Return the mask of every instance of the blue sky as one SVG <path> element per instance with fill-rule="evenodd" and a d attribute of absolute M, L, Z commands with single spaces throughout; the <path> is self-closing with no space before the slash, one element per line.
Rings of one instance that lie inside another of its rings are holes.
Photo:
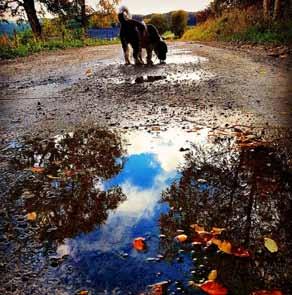
<path fill-rule="evenodd" d="M 188 11 L 198 11 L 205 8 L 212 1 L 208 0 L 146 0 L 122 0 L 121 5 L 127 6 L 132 14 L 146 14 L 155 12 L 162 13 L 171 11 L 181 9 Z M 90 4 L 94 7 L 96 6 L 96 0 L 88 0 Z"/>

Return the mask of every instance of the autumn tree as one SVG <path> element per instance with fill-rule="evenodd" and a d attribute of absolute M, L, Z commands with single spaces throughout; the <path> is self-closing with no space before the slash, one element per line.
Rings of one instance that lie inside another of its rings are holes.
<path fill-rule="evenodd" d="M 100 27 L 107 27 L 114 23 L 116 23 L 118 19 L 116 9 L 120 2 L 120 0 L 99 0 L 97 6 L 97 11 L 94 16 L 93 19 L 95 26 Z"/>
<path fill-rule="evenodd" d="M 188 20 L 188 13 L 182 10 L 180 10 L 172 13 L 171 18 L 171 27 L 173 32 L 176 36 L 181 37 L 186 29 Z"/>
<path fill-rule="evenodd" d="M 10 16 L 14 17 L 18 16 L 20 19 L 24 19 L 26 17 L 30 24 L 32 30 L 34 34 L 37 38 L 41 37 L 42 32 L 41 27 L 41 25 L 37 15 L 37 12 L 34 0 L 22 0 L 24 1 L 16 0 L 0 0 L 0 14 L 3 18 L 3 16 L 9 17 Z"/>
<path fill-rule="evenodd" d="M 212 9 L 209 7 L 207 7 L 207 8 L 201 11 L 199 11 L 195 14 L 197 23 L 199 24 L 204 22 L 209 18 L 213 16 L 214 16 Z"/>
<path fill-rule="evenodd" d="M 144 21 L 148 24 L 151 24 L 155 26 L 158 30 L 160 34 L 162 34 L 166 32 L 169 29 L 169 25 L 167 20 L 165 16 L 161 14 L 154 14 L 148 19 Z"/>
<path fill-rule="evenodd" d="M 42 34 L 42 27 L 38 15 L 45 15 L 49 13 L 56 15 L 62 19 L 69 18 L 79 18 L 81 22 L 82 26 L 86 27 L 88 16 L 88 8 L 85 4 L 85 0 L 0 0 L 0 15 L 10 17 L 17 17 L 22 20 L 27 19 L 36 38 L 41 38 Z M 115 11 L 116 7 L 120 1 L 118 0 L 99 0 L 97 8 L 101 10 L 105 15 L 116 15 Z"/>
<path fill-rule="evenodd" d="M 285 0 L 287 1 L 279 0 L 213 0 L 210 5 L 210 9 L 211 8 L 215 15 L 220 16 L 222 13 L 224 11 L 231 8 L 242 8 L 254 5 L 262 6 L 263 15 L 265 20 L 279 20 L 282 16 L 291 14 L 292 5 L 291 0 Z"/>

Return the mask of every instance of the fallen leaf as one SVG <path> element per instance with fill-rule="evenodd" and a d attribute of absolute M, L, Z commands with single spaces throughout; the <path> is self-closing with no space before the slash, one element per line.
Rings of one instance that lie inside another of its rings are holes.
<path fill-rule="evenodd" d="M 158 126 L 153 126 L 151 130 L 154 131 L 161 131 L 161 128 Z"/>
<path fill-rule="evenodd" d="M 211 242 L 216 245 L 217 245 L 218 249 L 225 253 L 230 254 L 232 254 L 232 250 L 231 252 L 232 247 L 231 243 L 227 241 L 223 241 L 216 239 L 212 239 Z"/>
<path fill-rule="evenodd" d="M 52 175 L 48 175 L 46 176 L 50 179 L 60 179 L 60 177 L 56 177 Z"/>
<path fill-rule="evenodd" d="M 217 270 L 213 270 L 209 273 L 208 277 L 208 280 L 211 281 L 215 281 L 216 280 L 218 275 Z"/>
<path fill-rule="evenodd" d="M 27 219 L 27 220 L 31 221 L 35 221 L 37 217 L 37 213 L 35 212 L 31 212 L 26 215 Z"/>
<path fill-rule="evenodd" d="M 224 231 L 225 231 L 225 228 L 221 228 L 213 227 L 211 231 L 211 232 L 214 236 L 219 235 Z"/>
<path fill-rule="evenodd" d="M 183 234 L 176 236 L 175 239 L 176 240 L 179 242 L 183 243 L 184 242 L 188 239 L 188 236 L 184 234 Z"/>
<path fill-rule="evenodd" d="M 133 242 L 133 247 L 138 251 L 144 251 L 146 249 L 146 245 L 145 240 L 143 237 L 137 237 L 139 238 L 135 238 Z"/>
<path fill-rule="evenodd" d="M 93 73 L 92 69 L 87 69 L 85 73 L 87 77 L 91 77 L 93 74 Z"/>
<path fill-rule="evenodd" d="M 45 169 L 42 167 L 32 167 L 30 170 L 34 173 L 39 173 L 39 174 L 43 173 Z"/>
<path fill-rule="evenodd" d="M 241 257 L 250 257 L 250 252 L 247 250 L 241 247 L 240 247 L 233 249 L 232 247 L 232 253 L 234 256 Z"/>
<path fill-rule="evenodd" d="M 284 295 L 281 291 L 277 290 L 269 291 L 265 290 L 262 290 L 253 292 L 252 293 L 251 295 Z"/>
<path fill-rule="evenodd" d="M 199 233 L 197 234 L 207 233 L 204 228 L 204 227 L 201 226 L 197 224 L 192 224 L 194 225 L 189 226 L 195 230 L 195 232 Z"/>
<path fill-rule="evenodd" d="M 213 281 L 206 281 L 206 282 L 199 286 L 203 291 L 210 295 L 226 295 L 228 291 L 225 287 L 218 283 Z"/>
<path fill-rule="evenodd" d="M 265 237 L 264 240 L 264 244 L 267 249 L 272 253 L 274 253 L 278 251 L 278 246 L 276 242 L 272 239 Z"/>
<path fill-rule="evenodd" d="M 88 291 L 84 290 L 83 290 L 79 292 L 79 295 L 87 295 L 90 293 Z"/>
<path fill-rule="evenodd" d="M 167 286 L 168 286 L 169 282 L 168 281 L 165 281 L 158 283 L 154 285 L 149 286 L 151 287 L 150 294 L 148 295 L 161 295 L 165 294 Z"/>

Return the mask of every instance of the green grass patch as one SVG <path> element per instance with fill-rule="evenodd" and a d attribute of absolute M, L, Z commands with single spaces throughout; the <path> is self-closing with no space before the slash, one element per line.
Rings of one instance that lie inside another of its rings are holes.
<path fill-rule="evenodd" d="M 119 42 L 119 39 L 109 40 L 92 39 L 88 38 L 80 39 L 71 39 L 65 40 L 57 39 L 45 41 L 37 41 L 27 37 L 27 40 L 23 39 L 19 42 L 15 42 L 15 40 L 11 40 L 2 38 L 0 46 L 0 59 L 12 59 L 18 57 L 22 57 L 26 56 L 43 51 L 49 51 L 61 49 L 72 48 L 78 48 L 86 46 L 94 46 L 116 44 Z M 14 43 L 18 43 L 17 45 Z"/>
<path fill-rule="evenodd" d="M 174 33 L 170 31 L 166 31 L 162 36 L 165 40 L 169 40 L 170 41 L 175 39 L 175 37 Z"/>

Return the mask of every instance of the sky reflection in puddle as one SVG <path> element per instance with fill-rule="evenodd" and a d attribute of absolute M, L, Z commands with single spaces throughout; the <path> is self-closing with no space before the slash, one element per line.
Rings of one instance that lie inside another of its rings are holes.
<path fill-rule="evenodd" d="M 9 216 L 4 215 L 7 225 L 16 225 L 6 228 L 10 243 L 20 244 L 25 251 L 25 255 L 7 252 L 5 258 L 13 268 L 21 260 L 19 280 L 22 280 L 23 269 L 36 270 L 42 268 L 42 274 L 35 277 L 33 284 L 46 289 L 38 294 L 55 294 L 57 283 L 61 294 L 78 294 L 78 290 L 90 290 L 89 294 L 139 294 L 145 291 L 149 285 L 170 279 L 168 294 L 183 294 L 198 294 L 198 289 L 185 287 L 189 281 L 200 283 L 205 281 L 212 269 L 218 270 L 218 280 L 233 294 L 246 295 L 265 286 L 270 290 L 282 287 L 286 294 L 290 294 L 289 275 L 291 268 L 290 258 L 291 224 L 290 220 L 291 196 L 291 163 L 289 153 L 280 146 L 268 147 L 263 132 L 253 133 L 236 128 L 223 130 L 192 127 L 166 129 L 161 126 L 152 126 L 142 130 L 126 131 L 92 128 L 82 128 L 50 138 L 31 137 L 25 138 L 18 144 L 11 144 L 11 162 L 21 175 L 11 189 L 11 193 L 3 207 L 5 212 L 14 212 Z M 208 243 L 194 229 L 197 223 L 209 230 L 215 227 L 225 228 L 220 238 L 230 241 L 232 252 L 225 252 L 220 248 Z M 272 237 L 279 244 L 279 253 L 269 253 L 263 243 L 263 237 Z M 148 251 L 138 252 L 133 249 L 132 242 L 135 237 L 145 237 Z M 25 214 L 34 211 L 36 220 L 27 224 Z M 176 237 L 182 233 L 187 235 L 186 243 L 178 243 Z M 14 269 L 6 272 L 15 278 Z"/>
<path fill-rule="evenodd" d="M 144 291 L 147 285 L 166 280 L 178 280 L 185 281 L 191 265 L 191 258 L 185 257 L 184 263 L 169 263 L 159 258 L 159 218 L 162 213 L 167 213 L 169 208 L 166 204 L 158 203 L 161 197 L 161 192 L 172 184 L 180 175 L 177 169 L 184 161 L 185 153 L 180 151 L 181 148 L 187 149 L 192 142 L 207 140 L 207 132 L 202 132 L 199 137 L 178 128 L 159 133 L 149 133 L 145 131 L 137 131 L 126 133 L 123 139 L 128 143 L 126 161 L 123 170 L 116 176 L 111 179 L 100 184 L 102 189 L 106 190 L 114 186 L 120 186 L 127 199 L 114 211 L 110 213 L 108 219 L 104 225 L 88 234 L 82 234 L 73 239 L 67 239 L 64 244 L 60 245 L 57 252 L 61 255 L 70 255 L 77 277 L 84 276 L 82 281 L 87 281 L 86 285 L 99 290 L 114 290 L 117 286 L 122 293 Z M 137 253 L 132 246 L 133 239 L 139 236 L 145 237 L 148 245 L 148 251 L 144 253 Z"/>

